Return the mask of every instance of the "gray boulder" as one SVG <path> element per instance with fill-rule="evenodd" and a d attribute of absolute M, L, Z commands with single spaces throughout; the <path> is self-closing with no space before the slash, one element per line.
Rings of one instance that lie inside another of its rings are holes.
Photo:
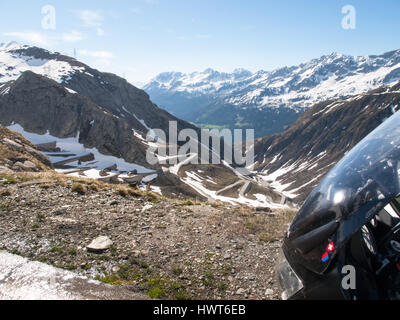
<path fill-rule="evenodd" d="M 86 247 L 89 252 L 100 253 L 101 253 L 109 249 L 113 244 L 113 243 L 108 237 L 104 236 L 101 236 L 95 239 Z"/>

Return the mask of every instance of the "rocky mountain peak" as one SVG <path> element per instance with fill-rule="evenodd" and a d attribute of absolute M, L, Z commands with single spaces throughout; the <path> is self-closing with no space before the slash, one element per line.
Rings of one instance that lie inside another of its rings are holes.
<path fill-rule="evenodd" d="M 229 73 L 214 72 L 202 73 L 175 74 L 174 80 L 170 82 L 157 78 L 144 86 L 144 90 L 149 93 L 150 97 L 168 111 L 184 119 L 195 123 L 222 126 L 232 128 L 255 128 L 258 137 L 281 132 L 311 106 L 319 102 L 364 93 L 382 86 L 392 84 L 400 80 L 400 51 L 396 50 L 376 56 L 353 56 L 336 53 L 329 54 L 309 61 L 296 66 L 285 67 L 270 71 L 261 70 L 254 73 L 244 71 Z"/>

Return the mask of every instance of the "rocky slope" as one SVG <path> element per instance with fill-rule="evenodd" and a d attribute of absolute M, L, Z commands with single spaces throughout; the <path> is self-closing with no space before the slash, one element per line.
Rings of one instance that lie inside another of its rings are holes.
<path fill-rule="evenodd" d="M 28 71 L 44 76 L 57 82 L 71 92 L 75 92 L 87 98 L 100 107 L 117 117 L 125 120 L 131 128 L 147 134 L 149 128 L 159 128 L 168 131 L 168 121 L 174 120 L 178 121 L 178 128 L 194 127 L 160 109 L 150 101 L 149 96 L 142 90 L 138 89 L 130 84 L 124 79 L 113 74 L 100 72 L 84 64 L 73 58 L 39 48 L 21 45 L 14 42 L 0 45 L 0 83 L 18 79 L 23 72 Z"/>
<path fill-rule="evenodd" d="M 145 294 L 151 298 L 184 299 L 279 299 L 278 284 L 274 272 L 280 246 L 280 241 L 295 212 L 287 210 L 264 211 L 242 206 L 236 206 L 168 200 L 150 192 L 55 174 L 54 172 L 40 173 L 21 173 L 0 171 L 0 249 L 37 261 L 121 288 L 110 292 L 119 292 L 119 297 L 127 288 L 132 294 L 128 298 Z M 89 249 L 100 235 L 107 238 L 95 252 Z"/>
<path fill-rule="evenodd" d="M 309 109 L 291 126 L 285 132 L 256 140 L 255 150 L 258 176 L 289 196 L 295 199 L 296 203 L 301 203 L 329 170 L 341 159 L 346 152 L 350 150 L 360 141 L 395 112 L 399 110 L 400 102 L 400 83 L 389 87 L 383 87 L 364 94 L 356 95 L 349 98 L 338 99 L 319 103 Z"/>
<path fill-rule="evenodd" d="M 4 83 L 1 88 L 7 88 L 7 94 L 0 95 L 0 123 L 5 126 L 16 123 L 23 127 L 26 131 L 43 135 L 47 132 L 52 136 L 59 138 L 79 137 L 79 142 L 88 148 L 97 148 L 102 154 L 113 155 L 123 158 L 130 162 L 145 165 L 146 146 L 132 132 L 132 128 L 123 118 L 117 117 L 105 109 L 101 108 L 88 98 L 79 94 L 72 93 L 53 80 L 26 70 L 17 80 Z"/>
<path fill-rule="evenodd" d="M 282 68 L 271 72 L 261 71 L 254 73 L 244 70 L 236 70 L 230 74 L 208 69 L 203 72 L 196 72 L 188 74 L 173 72 L 161 74 L 143 87 L 155 102 L 178 117 L 200 124 L 208 124 L 231 127 L 255 128 L 258 137 L 284 131 L 288 125 L 292 124 L 307 108 L 319 102 L 367 92 L 378 87 L 396 82 L 400 79 L 400 49 L 377 56 L 355 57 L 334 53 L 297 66 Z"/>
<path fill-rule="evenodd" d="M 12 131 L 0 126 L 0 169 L 5 170 L 13 170 L 19 172 L 28 171 L 26 172 L 35 171 L 37 172 L 50 170 L 52 166 L 50 159 L 45 155 L 37 150 L 38 149 L 22 136 Z"/>
<path fill-rule="evenodd" d="M 49 131 L 51 135 L 59 138 L 74 137 L 79 136 L 80 141 L 89 148 L 95 147 L 102 153 L 122 158 L 127 161 L 145 165 L 144 151 L 147 147 L 141 138 L 152 128 L 159 128 L 168 133 L 169 129 L 169 121 L 177 121 L 178 129 L 185 128 L 198 129 L 193 126 L 172 116 L 152 103 L 145 92 L 136 88 L 114 74 L 102 73 L 72 58 L 35 47 L 24 46 L 16 43 L 0 45 L 0 124 L 9 126 L 12 122 L 17 123 L 30 132 L 41 134 Z"/>

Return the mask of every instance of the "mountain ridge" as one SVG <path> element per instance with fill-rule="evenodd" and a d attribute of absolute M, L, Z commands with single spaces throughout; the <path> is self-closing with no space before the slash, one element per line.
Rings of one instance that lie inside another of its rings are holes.
<path fill-rule="evenodd" d="M 178 128 L 197 128 L 192 125 L 173 116 L 161 109 L 151 102 L 148 94 L 130 84 L 124 79 L 110 73 L 103 73 L 71 57 L 49 51 L 41 48 L 24 45 L 14 42 L 0 45 L 0 84 L 15 80 L 25 71 L 30 71 L 54 80 L 68 89 L 87 97 L 95 103 L 118 117 L 124 118 L 133 128 L 145 134 L 151 129 L 157 128 L 164 129 L 168 132 L 168 120 L 178 121 Z"/>
<path fill-rule="evenodd" d="M 262 138 L 256 140 L 255 146 L 256 164 L 255 168 L 259 178 L 267 182 L 277 190 L 294 199 L 298 204 L 304 201 L 308 195 L 328 171 L 349 151 L 359 142 L 394 113 L 400 109 L 400 82 L 392 86 L 379 88 L 366 93 L 346 98 L 325 101 L 317 104 L 305 111 L 299 119 L 285 131 L 281 133 Z"/>
<path fill-rule="evenodd" d="M 235 74 L 220 72 L 210 69 L 204 71 L 185 74 L 177 72 L 163 73 L 152 80 L 143 88 L 157 104 L 179 117 L 197 124 L 206 124 L 226 126 L 230 128 L 250 128 L 253 123 L 256 130 L 256 136 L 260 137 L 284 131 L 291 124 L 307 109 L 318 102 L 350 96 L 367 92 L 385 85 L 393 84 L 400 79 L 400 50 L 395 50 L 380 55 L 360 56 L 352 56 L 334 53 L 294 66 L 280 68 L 272 71 L 244 72 L 242 77 L 235 79 Z"/>

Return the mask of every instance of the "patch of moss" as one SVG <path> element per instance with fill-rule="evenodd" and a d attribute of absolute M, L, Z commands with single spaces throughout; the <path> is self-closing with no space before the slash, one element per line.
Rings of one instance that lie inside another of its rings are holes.
<path fill-rule="evenodd" d="M 52 253 L 62 254 L 63 253 L 63 249 L 60 247 L 52 247 L 50 250 L 51 254 Z"/>
<path fill-rule="evenodd" d="M 12 176 L 5 177 L 5 180 L 3 182 L 3 184 L 7 185 L 14 184 L 18 183 L 18 181 L 16 177 Z"/>
<path fill-rule="evenodd" d="M 156 287 L 147 292 L 147 295 L 153 299 L 159 299 L 166 298 L 167 296 L 165 289 L 160 287 Z"/>
<path fill-rule="evenodd" d="M 187 200 L 181 204 L 184 206 L 193 206 L 194 204 L 191 200 Z"/>
<path fill-rule="evenodd" d="M 172 271 L 174 275 L 178 276 L 182 274 L 183 272 L 182 268 L 178 267 L 174 267 Z"/>
<path fill-rule="evenodd" d="M 97 276 L 96 275 L 95 280 L 108 284 L 113 285 L 121 285 L 124 283 L 115 275 L 107 275 L 104 277 Z"/>
<path fill-rule="evenodd" d="M 63 268 L 66 270 L 71 270 L 69 271 L 76 270 L 78 267 L 74 265 L 73 265 L 67 265 Z"/>

